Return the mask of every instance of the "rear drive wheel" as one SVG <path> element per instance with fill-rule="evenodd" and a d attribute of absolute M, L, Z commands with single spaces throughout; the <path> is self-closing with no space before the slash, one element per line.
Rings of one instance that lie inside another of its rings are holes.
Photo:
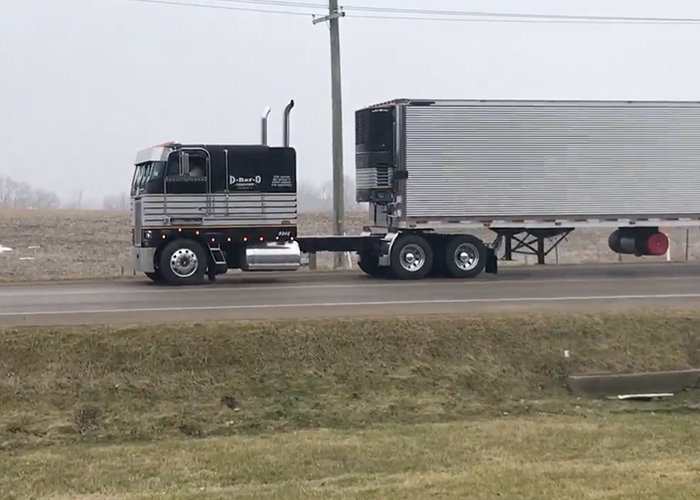
<path fill-rule="evenodd" d="M 373 277 L 386 277 L 391 268 L 379 266 L 379 257 L 375 254 L 369 252 L 365 253 L 358 253 L 358 266 L 366 275 Z"/>
<path fill-rule="evenodd" d="M 433 264 L 433 252 L 431 247 L 427 240 L 421 236 L 412 234 L 398 236 L 392 247 L 391 254 L 391 269 L 396 277 L 403 280 L 415 280 L 422 279 L 427 276 L 431 269 Z"/>
<path fill-rule="evenodd" d="M 486 264 L 487 252 L 485 244 L 477 237 L 470 235 L 454 236 L 448 243 L 445 252 L 445 264 L 449 273 L 452 277 L 464 279 L 476 277 L 483 272 Z"/>
<path fill-rule="evenodd" d="M 173 241 L 166 246 L 161 253 L 160 258 L 159 269 L 165 283 L 172 285 L 192 285 L 201 283 L 204 279 L 207 268 L 207 260 L 205 252 L 201 245 L 194 241 L 185 239 Z"/>

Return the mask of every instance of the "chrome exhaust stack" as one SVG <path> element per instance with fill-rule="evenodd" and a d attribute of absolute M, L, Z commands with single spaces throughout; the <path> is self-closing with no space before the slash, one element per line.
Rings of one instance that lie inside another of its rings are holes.
<path fill-rule="evenodd" d="M 291 100 L 285 108 L 284 112 L 283 133 L 283 143 L 284 147 L 290 147 L 290 117 L 291 111 L 294 106 L 294 100 Z"/>
<path fill-rule="evenodd" d="M 245 247 L 241 269 L 247 272 L 276 271 L 293 271 L 301 268 L 301 251 L 298 241 L 293 241 L 261 243 Z M 290 147 L 290 115 L 295 102 L 291 100 L 284 110 L 283 133 L 283 139 L 284 147 Z M 262 145 L 268 145 L 267 125 L 270 108 L 267 107 L 262 116 Z"/>
<path fill-rule="evenodd" d="M 268 119 L 271 109 L 268 105 L 262 113 L 261 122 L 261 145 L 268 145 Z"/>

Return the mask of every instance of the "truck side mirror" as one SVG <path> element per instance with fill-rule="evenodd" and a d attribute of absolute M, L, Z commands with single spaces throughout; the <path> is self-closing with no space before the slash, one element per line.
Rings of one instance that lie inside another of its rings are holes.
<path fill-rule="evenodd" d="M 185 152 L 181 152 L 179 157 L 180 167 L 180 174 L 181 176 L 185 176 L 189 174 L 190 170 L 189 159 L 189 154 Z"/>

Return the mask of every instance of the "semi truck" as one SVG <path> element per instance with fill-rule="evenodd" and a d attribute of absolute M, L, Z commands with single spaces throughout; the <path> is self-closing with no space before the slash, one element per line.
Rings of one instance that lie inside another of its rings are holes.
<path fill-rule="evenodd" d="M 608 246 L 613 253 L 641 256 L 662 256 L 670 244 L 662 228 L 700 226 L 700 102 L 397 99 L 360 108 L 355 112 L 356 200 L 369 206 L 368 225 L 357 235 L 299 235 L 297 224 L 297 157 L 290 143 L 290 116 L 295 101 L 289 103 L 283 113 L 283 145 L 270 147 L 267 140 L 269 108 L 262 115 L 260 144 L 200 144 L 166 143 L 137 152 L 131 189 L 132 259 L 134 268 L 156 282 L 171 285 L 193 285 L 235 269 L 249 272 L 298 270 L 304 255 L 322 252 L 351 252 L 357 254 L 359 268 L 369 276 L 416 281 L 432 275 L 466 280 L 486 273 L 498 273 L 498 261 L 511 260 L 514 253 L 532 253 L 543 264 L 548 253 L 576 228 L 609 229 Z M 488 241 L 474 235 L 485 230 L 494 237 Z"/>

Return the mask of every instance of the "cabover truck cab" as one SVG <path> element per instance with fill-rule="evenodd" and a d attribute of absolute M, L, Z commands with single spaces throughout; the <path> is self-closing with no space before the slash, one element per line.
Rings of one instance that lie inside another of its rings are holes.
<path fill-rule="evenodd" d="M 296 152 L 288 143 L 288 117 L 293 105 L 292 101 L 285 110 L 285 146 L 271 147 L 264 143 L 260 145 L 220 145 L 167 143 L 141 151 L 137 154 L 131 190 L 131 217 L 133 237 L 132 262 L 135 269 L 146 274 L 151 280 L 168 284 L 194 284 L 234 269 L 249 271 L 273 271 L 294 270 L 300 267 L 301 253 L 297 240 L 297 207 Z"/>

